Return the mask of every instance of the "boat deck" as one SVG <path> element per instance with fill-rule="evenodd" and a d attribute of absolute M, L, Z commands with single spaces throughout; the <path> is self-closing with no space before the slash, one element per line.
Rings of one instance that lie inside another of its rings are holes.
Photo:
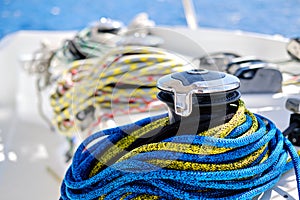
<path fill-rule="evenodd" d="M 28 74 L 23 70 L 20 59 L 22 55 L 33 53 L 39 47 L 41 40 L 46 39 L 51 42 L 59 44 L 63 39 L 72 37 L 75 32 L 54 32 L 32 31 L 22 31 L 8 36 L 0 42 L 0 80 L 1 84 L 0 91 L 1 96 L 0 101 L 0 192 L 3 199 L 27 199 L 38 200 L 57 199 L 59 195 L 60 182 L 68 165 L 65 161 L 64 153 L 68 148 L 64 137 L 51 131 L 47 125 L 38 114 L 35 86 L 35 77 Z M 187 36 L 194 39 L 186 41 L 192 45 L 182 46 L 171 42 L 174 38 L 169 37 L 166 48 L 193 56 L 199 56 L 206 52 L 225 51 L 238 52 L 243 55 L 256 55 L 268 60 L 283 59 L 287 58 L 285 51 L 286 38 L 275 38 L 259 35 L 247 35 L 237 32 L 220 32 L 212 30 L 201 30 L 194 32 L 181 28 L 177 29 L 180 34 L 175 35 L 175 40 Z M 298 97 L 297 91 L 292 88 L 283 93 L 271 94 L 250 94 L 241 96 L 250 110 L 270 118 L 283 131 L 288 125 L 290 112 L 283 108 L 287 97 Z M 297 199 L 297 191 L 294 172 L 291 171 L 284 175 L 276 187 L 257 198 L 259 199 Z M 168 34 L 169 29 L 165 29 L 159 33 L 163 35 Z M 200 50 L 191 52 L 191 48 Z M 265 47 L 271 47 L 267 51 Z"/>

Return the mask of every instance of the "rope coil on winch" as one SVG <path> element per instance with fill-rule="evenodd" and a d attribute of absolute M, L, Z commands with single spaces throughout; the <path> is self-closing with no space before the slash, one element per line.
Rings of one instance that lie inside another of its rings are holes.
<path fill-rule="evenodd" d="M 284 173 L 294 165 L 299 189 L 299 157 L 292 145 L 275 126 L 270 120 L 250 112 L 245 107 L 242 100 L 232 104 L 238 107 L 233 117 L 226 123 L 209 129 L 201 133 L 176 135 L 156 142 L 135 146 L 131 145 L 136 141 L 158 132 L 163 128 L 166 134 L 172 127 L 169 123 L 169 116 L 163 115 L 144 119 L 133 124 L 101 131 L 90 136 L 80 145 L 74 156 L 73 161 L 64 178 L 61 189 L 61 199 L 185 199 L 250 199 L 273 187 Z M 288 153 L 292 157 L 292 162 L 288 162 Z"/>
<path fill-rule="evenodd" d="M 122 23 L 123 22 L 104 17 L 101 17 L 100 20 L 85 28 L 77 33 L 74 38 L 65 41 L 62 47 L 53 52 L 50 65 L 48 67 L 54 77 L 59 76 L 68 64 L 76 60 L 88 59 L 96 57 L 99 58 L 103 56 L 113 48 L 124 46 L 145 46 L 158 47 L 163 43 L 163 39 L 158 36 L 153 35 L 149 29 L 155 27 L 155 22 L 149 19 L 148 15 L 145 13 L 140 13 L 134 17 L 127 27 Z"/>
<path fill-rule="evenodd" d="M 50 101 L 55 114 L 53 122 L 60 132 L 67 135 L 71 135 L 74 131 L 75 125 L 83 131 L 87 130 L 92 123 L 90 121 L 87 126 L 83 125 L 84 120 L 77 116 L 81 115 L 83 119 L 90 111 L 97 118 L 105 117 L 110 118 L 115 114 L 122 114 L 148 111 L 149 107 L 153 102 L 157 101 L 156 95 L 157 91 L 156 84 L 156 80 L 163 75 L 178 71 L 183 71 L 183 66 L 187 64 L 186 60 L 180 57 L 158 48 L 134 46 L 132 46 L 114 48 L 102 58 L 95 58 L 75 61 L 71 65 L 64 73 L 61 78 L 57 83 L 56 91 L 51 96 Z M 113 114 L 111 110 L 104 110 L 111 108 L 112 104 L 116 104 L 117 108 Z M 100 112 L 94 110 L 101 108 Z M 93 119 L 94 123 L 98 119 Z"/>

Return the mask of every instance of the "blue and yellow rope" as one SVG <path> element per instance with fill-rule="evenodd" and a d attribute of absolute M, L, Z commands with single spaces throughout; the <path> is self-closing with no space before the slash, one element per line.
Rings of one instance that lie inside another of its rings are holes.
<path fill-rule="evenodd" d="M 273 187 L 278 181 L 283 173 L 292 168 L 294 163 L 297 181 L 299 187 L 299 158 L 294 148 L 270 120 L 258 115 L 250 113 L 240 99 L 238 109 L 229 122 L 200 133 L 173 136 L 158 142 L 141 145 L 133 149 L 128 148 L 133 142 L 144 137 L 148 133 L 167 126 L 169 122 L 167 115 L 163 115 L 144 119 L 133 124 L 101 131 L 90 136 L 80 145 L 74 156 L 72 164 L 66 173 L 61 189 L 61 199 L 190 199 L 250 199 Z M 288 153 L 292 157 L 292 162 L 288 162 Z"/>

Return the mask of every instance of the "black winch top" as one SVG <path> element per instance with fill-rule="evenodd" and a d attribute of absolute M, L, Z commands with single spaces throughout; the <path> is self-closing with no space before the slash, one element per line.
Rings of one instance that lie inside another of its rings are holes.
<path fill-rule="evenodd" d="M 192 107 L 196 106 L 201 107 L 205 107 L 213 105 L 218 105 L 227 104 L 235 101 L 240 98 L 240 93 L 237 89 L 240 87 L 240 82 L 238 78 L 232 75 L 221 72 L 204 70 L 202 69 L 194 69 L 189 71 L 179 72 L 175 73 L 161 77 L 157 82 L 157 86 L 161 91 L 158 95 L 159 99 L 167 104 L 171 109 L 175 111 L 175 114 L 185 117 L 189 116 L 192 111 Z"/>

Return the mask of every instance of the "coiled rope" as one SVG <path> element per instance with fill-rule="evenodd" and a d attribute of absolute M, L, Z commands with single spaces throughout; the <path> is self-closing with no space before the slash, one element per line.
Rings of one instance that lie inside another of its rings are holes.
<path fill-rule="evenodd" d="M 163 49 L 148 47 L 132 46 L 114 48 L 102 58 L 80 60 L 73 62 L 69 68 L 64 73 L 61 78 L 56 84 L 56 88 L 50 99 L 52 107 L 54 111 L 54 118 L 53 123 L 61 133 L 71 136 L 74 132 L 76 127 L 84 131 L 89 129 L 90 125 L 95 123 L 105 117 L 110 119 L 114 114 L 137 113 L 148 111 L 153 102 L 157 102 L 156 94 L 158 90 L 156 87 L 156 80 L 160 77 L 167 74 L 184 70 L 183 66 L 187 64 L 187 61 L 181 57 L 170 53 Z M 88 126 L 84 125 L 84 119 L 79 119 L 78 115 L 86 116 L 88 111 L 95 112 L 93 123 L 89 121 Z M 116 109 L 111 109 L 112 105 L 116 105 Z"/>
<path fill-rule="evenodd" d="M 237 110 L 233 117 L 226 123 L 197 134 L 186 134 L 176 135 L 160 141 L 132 147 L 133 143 L 146 137 L 149 133 L 153 134 L 158 133 L 160 129 L 169 126 L 169 119 L 167 115 L 163 115 L 144 119 L 133 124 L 101 131 L 90 136 L 80 145 L 75 154 L 71 165 L 67 171 L 61 187 L 61 199 L 184 199 L 250 199 L 273 187 L 284 173 L 294 166 L 299 190 L 299 157 L 292 145 L 275 126 L 270 120 L 250 112 L 245 107 L 243 101 L 239 100 Z M 292 162 L 288 162 L 288 154 L 292 157 Z"/>
<path fill-rule="evenodd" d="M 145 13 L 140 13 L 134 17 L 127 27 L 124 26 L 122 22 L 103 17 L 97 22 L 92 25 L 85 28 L 77 33 L 74 38 L 65 41 L 63 45 L 58 49 L 54 51 L 48 67 L 53 76 L 59 76 L 68 64 L 76 60 L 92 58 L 96 57 L 98 58 L 103 56 L 113 48 L 123 46 L 127 46 L 131 45 L 136 46 L 148 46 L 157 47 L 164 42 L 161 38 L 150 33 L 150 28 L 155 27 L 155 22 L 149 19 L 148 15 Z"/>
<path fill-rule="evenodd" d="M 91 38 L 92 33 L 95 32 L 95 28 L 86 28 L 78 32 L 72 40 L 66 40 L 62 46 L 62 47 L 56 50 L 54 58 L 52 60 L 52 68 L 54 68 L 62 63 L 66 64 L 76 60 L 85 59 L 95 57 L 100 57 L 102 56 L 111 49 L 116 46 L 116 41 L 120 40 L 118 34 L 108 33 L 97 33 L 99 36 L 104 35 L 103 39 L 99 39 L 99 41 L 96 41 Z M 104 36 L 108 36 L 106 40 Z"/>

